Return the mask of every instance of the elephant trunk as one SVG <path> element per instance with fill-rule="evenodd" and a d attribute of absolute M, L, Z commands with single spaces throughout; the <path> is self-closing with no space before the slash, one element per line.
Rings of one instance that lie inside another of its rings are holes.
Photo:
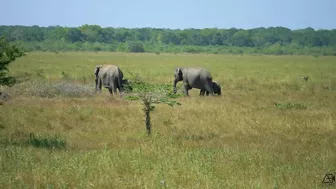
<path fill-rule="evenodd" d="M 99 90 L 98 89 L 98 78 L 96 76 L 95 81 L 95 91 Z"/>
<path fill-rule="evenodd" d="M 176 86 L 178 81 L 175 77 L 174 81 L 174 85 L 173 92 L 175 95 L 177 91 Z"/>

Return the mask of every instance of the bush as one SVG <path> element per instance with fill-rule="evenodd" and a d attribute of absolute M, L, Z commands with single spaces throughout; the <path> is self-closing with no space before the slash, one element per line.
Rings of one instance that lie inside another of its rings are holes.
<path fill-rule="evenodd" d="M 20 49 L 14 45 L 9 45 L 11 44 L 7 43 L 6 38 L 2 36 L 1 38 L 0 36 L 0 85 L 11 86 L 12 86 L 15 84 L 16 80 L 16 78 L 7 76 L 8 68 L 7 68 L 9 64 L 13 62 L 18 58 L 25 55 L 24 51 L 21 49 Z"/>
<path fill-rule="evenodd" d="M 0 91 L 0 101 L 6 101 L 10 99 L 10 96 L 9 95 L 5 93 Z"/>
<path fill-rule="evenodd" d="M 52 137 L 44 136 L 37 136 L 33 133 L 30 133 L 29 139 L 28 139 L 26 143 L 33 146 L 37 148 L 45 148 L 49 149 L 58 148 L 58 149 L 65 148 L 66 146 L 66 142 L 65 140 L 60 138 L 60 137 L 56 135 Z"/>
<path fill-rule="evenodd" d="M 182 94 L 177 94 L 179 93 L 174 94 L 172 88 L 173 90 L 173 84 L 160 84 L 150 83 L 146 83 L 142 81 L 130 81 L 129 85 L 132 87 L 132 93 L 147 92 L 159 93 L 164 96 L 168 98 L 177 98 L 183 96 Z M 133 99 L 133 97 L 130 97 L 128 98 Z"/>
<path fill-rule="evenodd" d="M 41 80 L 36 80 L 23 83 L 21 85 L 17 85 L 13 87 L 14 91 L 12 91 L 16 94 L 21 94 L 33 96 L 52 98 L 57 97 L 90 97 L 94 95 L 94 90 L 91 85 L 82 85 L 74 83 L 69 80 L 65 81 L 58 81 L 54 82 L 48 81 L 44 79 L 39 79 Z"/>
<path fill-rule="evenodd" d="M 142 42 L 128 42 L 127 48 L 129 52 L 140 53 L 145 52 L 144 47 Z"/>
<path fill-rule="evenodd" d="M 2 144 L 6 146 L 8 145 L 21 146 L 32 146 L 36 148 L 40 148 L 53 149 L 65 149 L 67 144 L 65 140 L 58 135 L 57 134 L 52 136 L 48 134 L 41 134 L 37 135 L 33 133 L 29 133 L 29 136 L 26 134 L 22 132 L 16 132 L 10 137 L 1 141 L 0 144 Z"/>
<path fill-rule="evenodd" d="M 278 103 L 274 102 L 276 103 L 274 103 L 277 108 L 284 109 L 307 109 L 307 106 L 303 104 L 299 103 L 293 103 L 291 102 L 282 104 Z"/>

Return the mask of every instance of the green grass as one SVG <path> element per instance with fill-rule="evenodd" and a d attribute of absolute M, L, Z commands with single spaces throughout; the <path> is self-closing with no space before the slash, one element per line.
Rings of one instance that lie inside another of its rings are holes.
<path fill-rule="evenodd" d="M 20 76 L 26 73 L 30 81 L 18 84 L 12 88 L 0 88 L 12 97 L 0 106 L 0 188 L 175 188 L 324 188 L 321 183 L 325 173 L 335 173 L 336 167 L 336 63 L 336 57 L 288 56 L 265 56 L 166 54 L 86 53 L 81 52 L 63 53 L 47 53 L 33 52 L 10 65 L 11 75 Z M 198 97 L 199 90 L 192 89 L 189 97 L 180 97 L 176 99 L 183 105 L 171 107 L 163 104 L 157 105 L 152 115 L 152 136 L 146 136 L 144 115 L 140 101 L 132 101 L 109 96 L 105 88 L 102 94 L 93 95 L 79 95 L 94 89 L 94 78 L 93 73 L 95 64 L 115 64 L 120 66 L 126 78 L 132 79 L 132 74 L 138 74 L 149 83 L 172 85 L 174 68 L 178 66 L 201 66 L 210 70 L 214 79 L 222 85 L 222 97 Z M 65 95 L 59 89 L 57 95 L 41 96 L 41 89 L 51 90 L 54 82 L 56 86 L 64 81 L 75 83 L 77 92 L 66 90 Z M 300 78 L 309 75 L 308 83 Z"/>

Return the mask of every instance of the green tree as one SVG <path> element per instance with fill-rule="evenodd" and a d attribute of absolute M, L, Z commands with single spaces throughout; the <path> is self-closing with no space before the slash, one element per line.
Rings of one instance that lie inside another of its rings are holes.
<path fill-rule="evenodd" d="M 89 42 L 95 42 L 102 41 L 103 38 L 102 29 L 100 26 L 96 25 L 86 25 L 88 24 L 81 26 L 80 29 L 81 33 L 85 36 L 85 40 L 87 40 Z"/>
<path fill-rule="evenodd" d="M 69 28 L 66 33 L 65 35 L 65 39 L 70 42 L 73 43 L 77 42 L 82 41 L 82 40 L 84 37 L 80 30 L 76 28 Z"/>
<path fill-rule="evenodd" d="M 247 30 L 240 30 L 236 32 L 232 37 L 233 44 L 236 46 L 242 47 L 245 46 L 252 46 L 249 33 Z"/>
<path fill-rule="evenodd" d="M 134 41 L 136 42 L 131 41 L 129 42 L 128 43 L 128 44 L 127 48 L 128 46 L 128 51 L 131 52 L 140 53 L 145 52 L 145 50 L 142 42 L 140 41 Z"/>
<path fill-rule="evenodd" d="M 0 35 L 5 34 L 7 42 L 12 42 L 32 51 L 35 50 L 47 50 L 51 51 L 60 50 L 85 50 L 90 51 L 99 50 L 108 51 L 112 50 L 137 52 L 142 51 L 140 45 L 129 45 L 135 41 L 142 43 L 145 51 L 152 52 L 172 52 L 173 49 L 183 52 L 205 52 L 220 53 L 240 51 L 248 52 L 274 54 L 302 54 L 317 53 L 325 55 L 335 55 L 334 50 L 336 47 L 336 30 L 315 30 L 312 28 L 293 30 L 283 27 L 262 27 L 251 29 L 239 29 L 235 28 L 223 29 L 213 28 L 195 29 L 191 28 L 185 29 L 141 28 L 115 28 L 111 27 L 103 28 L 97 25 L 86 25 L 70 28 L 71 27 L 51 26 L 47 27 L 31 26 L 0 26 Z M 275 51 L 269 49 L 281 49 L 281 51 Z"/>
<path fill-rule="evenodd" d="M 14 77 L 7 76 L 8 71 L 9 71 L 7 67 L 10 63 L 16 60 L 16 58 L 18 58 L 24 55 L 23 51 L 22 51 L 17 47 L 14 45 L 10 45 L 7 41 L 6 43 L 5 37 L 0 37 L 0 85 L 4 85 L 11 86 L 14 84 L 15 84 L 16 80 Z"/>
<path fill-rule="evenodd" d="M 147 83 L 146 83 L 137 75 L 130 74 L 134 76 L 133 82 L 129 84 L 132 88 L 132 92 L 127 94 L 126 93 L 125 99 L 132 100 L 139 100 L 141 101 L 143 106 L 142 110 L 144 111 L 146 131 L 148 135 L 150 135 L 152 130 L 151 115 L 150 113 L 155 110 L 155 104 L 164 104 L 168 105 L 172 107 L 175 105 L 180 105 L 182 104 L 175 100 L 172 100 L 180 95 L 176 94 L 172 94 L 170 90 L 172 86 L 170 85 L 158 85 Z"/>

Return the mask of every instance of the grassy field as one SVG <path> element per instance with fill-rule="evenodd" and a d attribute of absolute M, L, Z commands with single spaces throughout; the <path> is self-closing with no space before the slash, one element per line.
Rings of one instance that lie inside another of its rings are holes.
<path fill-rule="evenodd" d="M 10 88 L 0 88 L 11 96 L 10 100 L 4 102 L 0 107 L 0 188 L 249 188 L 326 188 L 321 184 L 325 173 L 336 173 L 336 57 L 284 56 L 257 56 L 165 54 L 83 53 L 43 53 L 35 52 L 19 59 L 10 65 L 11 75 L 21 76 L 26 75 L 30 80 Z M 152 115 L 153 132 L 151 136 L 146 136 L 142 106 L 139 101 L 130 101 L 116 97 L 111 97 L 105 88 L 102 94 L 73 97 L 56 96 L 51 98 L 41 97 L 41 89 L 52 84 L 41 84 L 39 78 L 43 77 L 52 82 L 69 79 L 86 88 L 78 93 L 88 94 L 94 90 L 94 77 L 93 73 L 95 65 L 109 63 L 119 65 L 127 78 L 131 79 L 133 74 L 138 73 L 146 82 L 172 84 L 174 68 L 178 66 L 198 66 L 206 68 L 212 73 L 214 79 L 222 85 L 222 96 L 210 97 L 198 97 L 199 90 L 192 89 L 189 96 L 176 99 L 183 105 L 171 107 L 163 104 L 158 105 Z M 309 75 L 308 83 L 300 78 Z M 31 93 L 35 91 L 40 89 L 40 93 Z"/>

